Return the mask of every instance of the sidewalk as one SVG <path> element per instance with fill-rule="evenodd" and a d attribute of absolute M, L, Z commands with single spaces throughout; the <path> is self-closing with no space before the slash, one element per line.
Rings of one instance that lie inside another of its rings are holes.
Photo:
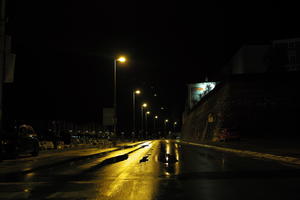
<path fill-rule="evenodd" d="M 40 155 L 36 157 L 31 156 L 23 155 L 16 159 L 7 159 L 3 160 L 0 164 L 0 175 L 16 172 L 24 173 L 28 173 L 32 171 L 46 166 L 60 164 L 82 159 L 92 157 L 111 152 L 116 151 L 123 149 L 127 147 L 133 147 L 146 141 L 138 141 L 136 142 L 120 142 L 114 147 L 108 147 L 90 146 L 86 146 L 74 147 L 67 149 L 43 150 L 45 151 L 40 152 Z"/>
<path fill-rule="evenodd" d="M 285 139 L 243 139 L 239 141 L 223 142 L 199 142 L 195 143 L 195 141 L 184 141 L 184 143 L 194 145 L 205 148 L 210 148 L 215 150 L 228 152 L 240 154 L 253 157 L 269 159 L 292 164 L 300 165 L 300 140 L 298 139 L 289 140 Z"/>
<path fill-rule="evenodd" d="M 40 154 L 42 154 L 46 152 L 62 152 L 66 151 L 82 149 L 91 148 L 96 148 L 101 149 L 106 148 L 110 148 L 114 147 L 113 143 L 110 141 L 106 141 L 105 143 L 91 144 L 80 144 L 62 145 L 58 145 L 58 147 L 59 148 L 55 149 L 52 143 L 52 148 L 47 148 L 49 149 L 44 148 L 40 148 Z M 130 141 L 117 141 L 116 146 L 124 145 L 128 145 L 134 143 Z M 142 141 L 136 141 L 136 143 L 140 142 Z"/>
<path fill-rule="evenodd" d="M 293 140 L 275 139 L 271 140 L 263 139 L 257 140 L 259 139 L 241 139 L 240 141 L 222 142 L 209 142 L 205 144 L 207 144 L 217 146 L 242 150 L 252 151 L 272 154 L 280 156 L 287 156 L 300 158 L 300 139 Z"/>

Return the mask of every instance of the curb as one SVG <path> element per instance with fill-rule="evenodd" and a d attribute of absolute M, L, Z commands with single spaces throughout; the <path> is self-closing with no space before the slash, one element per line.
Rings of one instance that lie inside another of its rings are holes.
<path fill-rule="evenodd" d="M 216 146 L 204 144 L 195 143 L 182 141 L 180 142 L 182 143 L 196 146 L 213 149 L 215 150 L 228 152 L 233 153 L 240 154 L 248 156 L 260 158 L 273 160 L 287 163 L 291 164 L 300 165 L 300 160 L 299 158 L 283 156 L 276 155 L 265 153 L 256 152 L 245 150 L 234 149 Z"/>

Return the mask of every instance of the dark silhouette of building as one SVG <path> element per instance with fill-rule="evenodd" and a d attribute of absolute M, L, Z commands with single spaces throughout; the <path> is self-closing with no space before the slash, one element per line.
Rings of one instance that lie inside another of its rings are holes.
<path fill-rule="evenodd" d="M 272 56 L 271 65 L 269 71 L 274 72 L 299 71 L 300 69 L 300 38 L 291 38 L 293 39 L 276 40 L 272 42 L 271 54 Z"/>

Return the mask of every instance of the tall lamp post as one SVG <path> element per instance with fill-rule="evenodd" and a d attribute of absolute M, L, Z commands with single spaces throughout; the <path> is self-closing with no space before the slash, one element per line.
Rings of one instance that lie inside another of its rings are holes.
<path fill-rule="evenodd" d="M 150 111 L 147 111 L 145 114 L 145 128 L 146 138 L 148 135 L 148 120 L 147 122 L 148 118 L 148 115 L 150 115 Z"/>
<path fill-rule="evenodd" d="M 138 95 L 142 92 L 139 90 L 134 90 L 133 93 L 133 131 L 135 134 L 136 130 L 136 118 L 135 120 L 136 116 L 135 118 L 136 110 L 135 111 L 136 108 L 135 103 L 136 99 L 136 95 Z"/>
<path fill-rule="evenodd" d="M 167 119 L 165 119 L 164 123 L 164 127 L 166 135 L 167 135 L 167 123 L 170 121 Z"/>
<path fill-rule="evenodd" d="M 5 0 L 0 0 L 0 139 L 1 139 L 3 132 L 3 84 L 4 74 L 3 76 L 5 65 L 5 36 L 6 18 L 5 12 L 6 10 L 6 5 Z M 2 157 L 1 155 L 2 153 L 1 145 L 0 143 L 0 162 Z"/>
<path fill-rule="evenodd" d="M 158 116 L 156 115 L 154 116 L 153 125 L 153 130 L 155 134 L 156 132 L 156 121 L 158 120 Z"/>
<path fill-rule="evenodd" d="M 144 113 L 143 109 L 147 107 L 148 106 L 147 103 L 143 103 L 141 106 L 141 133 L 143 136 L 143 119 L 144 117 L 143 118 Z"/>
<path fill-rule="evenodd" d="M 113 103 L 114 111 L 114 133 L 116 136 L 117 130 L 117 62 L 121 62 L 122 63 L 126 62 L 126 58 L 122 56 L 121 57 L 115 58 L 114 61 L 114 105 Z"/>
<path fill-rule="evenodd" d="M 173 125 L 173 130 L 175 134 L 177 122 L 175 121 Z"/>

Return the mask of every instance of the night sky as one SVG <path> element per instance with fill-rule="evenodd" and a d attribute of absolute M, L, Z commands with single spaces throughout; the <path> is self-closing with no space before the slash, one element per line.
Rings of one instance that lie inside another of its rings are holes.
<path fill-rule="evenodd" d="M 112 106 L 113 92 L 112 93 L 113 57 L 120 54 L 128 56 L 128 63 L 118 67 L 118 103 L 120 126 L 126 128 L 130 127 L 132 92 L 133 87 L 143 89 L 143 95 L 138 99 L 139 103 L 146 100 L 151 106 L 151 110 L 157 110 L 162 106 L 168 108 L 164 114 L 171 119 L 180 121 L 186 96 L 186 83 L 201 82 L 207 76 L 209 80 L 213 80 L 218 71 L 242 44 L 267 42 L 276 39 L 299 36 L 299 24 L 297 20 L 298 7 L 275 5 L 269 0 L 268 4 L 224 6 L 215 2 L 194 5 L 188 2 L 180 4 L 173 1 L 146 1 L 69 1 L 26 1 L 8 0 L 8 23 L 7 32 L 13 36 L 13 50 L 17 55 L 15 78 L 15 83 L 6 85 L 6 114 L 9 118 L 24 119 L 57 119 L 94 121 L 101 120 L 102 107 Z M 156 93 L 157 97 L 152 96 Z"/>

